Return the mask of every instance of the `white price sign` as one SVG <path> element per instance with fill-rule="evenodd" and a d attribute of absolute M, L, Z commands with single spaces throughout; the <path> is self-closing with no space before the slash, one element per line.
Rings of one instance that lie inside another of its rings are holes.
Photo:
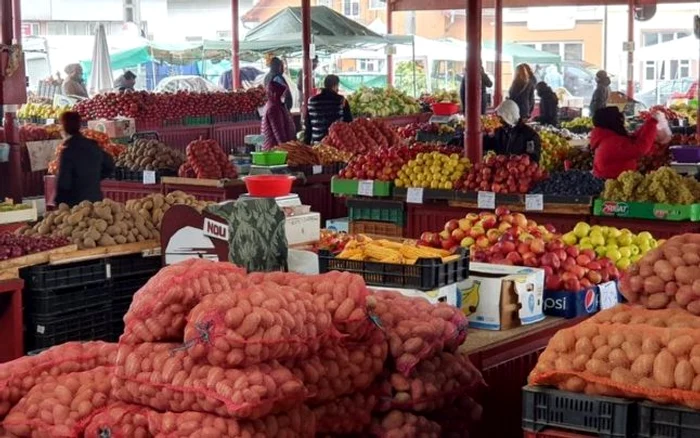
<path fill-rule="evenodd" d="M 618 304 L 618 292 L 615 281 L 611 281 L 599 285 L 600 297 L 600 310 L 605 310 L 613 307 Z"/>
<path fill-rule="evenodd" d="M 369 197 L 373 196 L 374 190 L 374 181 L 372 180 L 360 180 L 358 183 L 358 195 L 365 196 L 369 196 Z"/>
<path fill-rule="evenodd" d="M 144 170 L 143 173 L 143 184 L 147 185 L 151 185 L 156 184 L 156 172 L 151 170 Z"/>
<path fill-rule="evenodd" d="M 46 120 L 46 125 L 51 125 L 55 124 L 55 119 L 51 118 L 47 119 Z"/>
<path fill-rule="evenodd" d="M 424 189 L 422 188 L 408 188 L 406 196 L 406 203 L 421 204 L 423 203 Z"/>
<path fill-rule="evenodd" d="M 313 175 L 317 175 L 322 173 L 323 171 L 323 166 L 321 165 L 314 165 L 312 169 L 312 171 Z"/>
<path fill-rule="evenodd" d="M 486 191 L 478 191 L 477 205 L 479 209 L 495 209 L 495 193 Z"/>
<path fill-rule="evenodd" d="M 525 194 L 525 211 L 543 211 L 544 207 L 543 196 L 542 194 Z"/>

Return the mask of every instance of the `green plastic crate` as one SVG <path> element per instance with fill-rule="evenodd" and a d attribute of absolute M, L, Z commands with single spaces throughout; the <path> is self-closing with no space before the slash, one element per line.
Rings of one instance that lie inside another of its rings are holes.
<path fill-rule="evenodd" d="M 402 227 L 405 223 L 404 212 L 396 209 L 374 208 L 358 208 L 350 207 L 348 210 L 348 216 L 351 221 L 372 221 L 389 222 Z"/>
<path fill-rule="evenodd" d="M 601 199 L 596 199 L 594 203 L 593 214 L 596 216 L 609 216 L 625 218 L 632 218 L 673 221 L 691 221 L 696 222 L 700 221 L 700 204 L 680 205 L 675 205 L 655 203 L 605 201 Z"/>
<path fill-rule="evenodd" d="M 199 116 L 195 117 L 185 117 L 183 123 L 184 121 L 184 125 L 190 126 L 207 125 L 212 124 L 212 120 L 211 116 Z"/>
<path fill-rule="evenodd" d="M 253 165 L 267 166 L 284 165 L 286 162 L 288 153 L 285 151 L 272 151 L 268 152 L 251 152 Z"/>
<path fill-rule="evenodd" d="M 343 195 L 358 195 L 360 180 L 352 180 L 333 177 L 331 183 L 331 193 Z M 392 188 L 392 182 L 376 181 L 373 182 L 373 197 L 386 197 L 391 196 Z"/>

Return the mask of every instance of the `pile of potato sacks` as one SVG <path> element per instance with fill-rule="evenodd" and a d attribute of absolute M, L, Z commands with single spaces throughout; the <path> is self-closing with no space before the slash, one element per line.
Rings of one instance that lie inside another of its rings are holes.
<path fill-rule="evenodd" d="M 632 305 L 620 305 L 600 313 L 577 326 L 559 331 L 550 341 L 529 378 L 531 384 L 554 386 L 564 390 L 590 394 L 645 399 L 657 402 L 683 405 L 700 410 L 700 298 L 700 234 L 684 234 L 670 239 L 662 245 L 648 253 L 625 273 L 620 283 L 620 291 Z"/>
<path fill-rule="evenodd" d="M 370 293 L 360 275 L 336 272 L 312 276 L 278 272 L 247 274 L 233 264 L 191 260 L 164 268 L 137 293 L 125 318 L 125 329 L 118 344 L 65 344 L 40 354 L 0 365 L 0 418 L 4 436 L 119 437 L 258 437 L 372 436 L 398 438 L 468 436 L 468 428 L 479 418 L 482 408 L 471 398 L 484 382 L 480 374 L 458 349 L 466 337 L 466 319 L 460 310 L 445 304 L 432 305 L 421 298 L 407 298 L 391 292 Z M 442 413 L 455 408 L 460 413 L 446 418 Z"/>

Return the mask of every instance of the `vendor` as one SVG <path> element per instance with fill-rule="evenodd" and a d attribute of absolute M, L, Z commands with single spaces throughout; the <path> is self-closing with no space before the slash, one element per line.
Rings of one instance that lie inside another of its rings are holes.
<path fill-rule="evenodd" d="M 63 94 L 67 96 L 74 96 L 86 98 L 88 97 L 88 93 L 84 83 L 82 65 L 75 63 L 77 64 L 70 64 L 65 67 L 65 72 L 67 76 L 62 85 Z"/>
<path fill-rule="evenodd" d="M 131 71 L 127 70 L 124 74 L 119 76 L 115 81 L 114 84 L 115 91 L 120 92 L 134 91 L 137 76 Z"/>
<path fill-rule="evenodd" d="M 539 82 L 536 87 L 536 90 L 540 99 L 539 104 L 540 111 L 537 120 L 540 124 L 556 126 L 558 125 L 558 98 L 556 94 L 548 84 L 544 82 Z"/>
<path fill-rule="evenodd" d="M 340 81 L 338 76 L 334 75 L 328 75 L 324 81 L 324 87 L 321 93 L 309 99 L 308 106 L 308 117 L 305 118 L 305 136 L 304 140 L 306 144 L 310 144 L 321 141 L 328 133 L 330 126 L 335 122 L 339 120 L 346 122 L 352 122 L 352 115 L 348 102 L 343 96 L 339 94 L 339 87 Z"/>
<path fill-rule="evenodd" d="M 113 174 L 115 164 L 111 156 L 104 151 L 96 142 L 83 136 L 80 131 L 81 125 L 80 115 L 76 112 L 66 112 L 61 115 L 60 121 L 63 129 L 63 133 L 66 138 L 64 142 L 65 147 L 61 153 L 57 181 L 57 188 L 55 200 L 56 204 L 64 203 L 72 207 L 83 201 L 95 202 L 104 199 L 100 187 L 101 180 Z"/>
<path fill-rule="evenodd" d="M 637 170 L 639 158 L 649 153 L 652 149 L 656 137 L 658 121 L 665 117 L 659 112 L 654 112 L 653 117 L 647 119 L 639 130 L 634 134 L 630 135 L 625 128 L 624 116 L 617 107 L 611 106 L 597 110 L 593 116 L 593 129 L 590 136 L 590 147 L 594 154 L 593 172 L 596 177 L 606 179 L 615 179 L 623 172 Z"/>
<path fill-rule="evenodd" d="M 288 92 L 288 88 L 284 85 L 277 81 L 273 80 L 267 84 L 267 99 L 262 118 L 261 127 L 261 131 L 264 138 L 263 146 L 263 150 L 270 150 L 280 144 L 295 140 L 296 129 L 289 109 L 282 102 L 283 96 Z"/>
<path fill-rule="evenodd" d="M 526 154 L 530 156 L 533 161 L 539 162 L 541 150 L 541 141 L 539 135 L 521 119 L 518 105 L 513 100 L 507 99 L 500 104 L 496 110 L 496 114 L 501 120 L 502 126 L 495 130 L 493 134 L 484 138 L 484 151 L 493 151 L 499 155 L 519 155 Z"/>

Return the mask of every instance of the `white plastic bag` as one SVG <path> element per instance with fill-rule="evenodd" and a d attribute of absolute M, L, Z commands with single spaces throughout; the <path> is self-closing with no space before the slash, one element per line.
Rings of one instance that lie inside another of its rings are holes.
<path fill-rule="evenodd" d="M 672 133 L 669 126 L 668 121 L 665 116 L 663 112 L 657 112 L 654 116 L 658 122 L 657 127 L 656 142 L 662 144 L 667 144 L 671 141 L 672 137 Z"/>

